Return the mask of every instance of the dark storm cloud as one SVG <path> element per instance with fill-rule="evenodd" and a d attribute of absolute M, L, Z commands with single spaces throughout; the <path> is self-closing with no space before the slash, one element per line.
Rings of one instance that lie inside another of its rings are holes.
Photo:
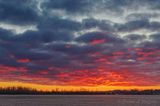
<path fill-rule="evenodd" d="M 159 41 L 160 39 L 160 33 L 158 33 L 153 35 L 149 38 L 153 38 L 151 39 L 155 40 Z"/>
<path fill-rule="evenodd" d="M 10 57 L 11 55 L 9 51 L 8 50 L 9 48 L 5 45 L 8 45 L 8 40 L 9 42 L 10 38 L 13 34 L 9 31 L 4 29 L 0 29 L 0 64 L 11 66 L 17 66 L 21 65 L 17 63 L 15 59 L 13 59 Z"/>
<path fill-rule="evenodd" d="M 158 0 L 146 0 L 146 3 L 151 6 L 149 7 L 152 9 L 160 9 L 160 4 L 159 6 L 160 1 Z M 145 2 L 145 0 L 142 1 Z"/>
<path fill-rule="evenodd" d="M 58 43 L 49 44 L 44 47 L 46 49 L 48 49 L 54 51 L 65 53 L 69 54 L 71 57 L 75 55 L 75 56 L 78 55 L 84 55 L 90 53 L 96 52 L 97 51 L 101 49 L 97 46 L 89 45 L 81 45 L 83 46 L 76 44 L 78 45 L 72 44 L 62 43 L 58 42 L 60 43 L 56 42 Z"/>
<path fill-rule="evenodd" d="M 65 11 L 74 13 L 78 12 L 82 12 L 84 13 L 92 10 L 96 4 L 101 4 L 101 6 L 112 11 L 116 11 L 120 12 L 122 10 L 123 12 L 123 7 L 125 7 L 132 6 L 130 7 L 136 9 L 136 7 L 138 7 L 142 5 L 149 5 L 151 9 L 152 8 L 157 9 L 159 8 L 159 0 L 140 0 L 142 1 L 136 0 L 97 0 L 99 1 L 95 0 L 82 0 L 78 1 L 72 0 L 58 0 L 60 1 L 52 0 L 48 0 L 47 2 L 43 3 L 42 7 L 48 9 L 58 9 L 67 10 Z"/>
<path fill-rule="evenodd" d="M 10 38 L 13 34 L 11 31 L 0 28 L 0 44 L 3 40 L 6 41 L 4 40 L 9 40 Z"/>
<path fill-rule="evenodd" d="M 125 38 L 132 41 L 136 41 L 137 39 L 137 41 L 142 40 L 146 38 L 146 36 L 137 34 L 131 34 L 126 36 L 125 37 Z"/>
<path fill-rule="evenodd" d="M 114 23 L 114 24 L 108 21 L 109 20 L 104 20 L 88 19 L 84 19 L 82 23 L 82 29 L 98 28 L 105 31 L 112 32 L 128 32 L 138 30 L 144 29 L 148 30 L 155 31 L 160 29 L 160 23 L 156 21 L 150 21 L 149 18 L 139 18 L 136 16 L 137 17 L 130 20 L 125 23 Z"/>
<path fill-rule="evenodd" d="M 72 30 L 70 31 L 79 30 L 81 28 L 81 24 L 77 22 L 73 21 L 69 19 L 61 19 L 58 17 L 54 17 L 50 18 L 47 18 L 43 20 L 38 24 L 38 28 L 41 30 L 70 30 L 68 31 Z"/>
<path fill-rule="evenodd" d="M 149 40 L 150 38 L 150 41 L 146 41 L 141 43 L 139 46 L 140 47 L 142 47 L 145 51 L 147 49 L 152 50 L 156 50 L 154 51 L 159 50 L 160 46 L 160 34 L 158 33 L 157 33 L 155 34 L 150 35 Z"/>
<path fill-rule="evenodd" d="M 109 32 L 114 31 L 114 29 L 112 25 L 110 24 L 111 23 L 106 20 L 97 20 L 93 18 L 87 18 L 89 19 L 84 19 L 82 22 L 82 28 L 86 29 L 95 28 L 97 27 L 103 30 L 109 31 L 111 31 Z"/>
<path fill-rule="evenodd" d="M 148 20 L 134 20 L 136 21 L 132 21 L 125 23 L 127 24 L 122 25 L 118 25 L 117 28 L 119 31 L 129 31 L 136 30 L 142 28 L 149 27 L 149 23 Z"/>
<path fill-rule="evenodd" d="M 23 66 L 23 64 L 17 62 L 16 60 L 8 58 L 1 58 L 0 61 L 1 65 L 5 65 L 9 67 L 18 67 L 16 68 Z"/>
<path fill-rule="evenodd" d="M 154 31 L 155 30 L 159 30 L 160 28 L 160 23 L 158 22 L 151 22 L 147 19 L 143 19 L 139 20 L 136 20 L 130 21 L 124 24 L 115 24 L 115 28 L 119 31 L 120 31 L 124 32 L 122 31 L 127 32 L 141 29 L 146 29 Z"/>
<path fill-rule="evenodd" d="M 104 1 L 106 3 L 105 6 L 107 8 L 113 10 L 118 11 L 118 9 L 122 10 L 123 12 L 123 7 L 129 7 L 136 10 L 136 9 L 141 7 L 142 5 L 145 6 L 149 6 L 149 8 L 154 9 L 159 9 L 159 5 L 158 5 L 160 2 L 159 0 L 139 0 L 141 1 L 137 0 L 101 0 Z"/>
<path fill-rule="evenodd" d="M 0 47 L 0 58 L 2 58 L 8 55 L 7 54 L 7 53 L 5 49 L 1 46 Z"/>
<path fill-rule="evenodd" d="M 26 33 L 18 35 L 18 36 L 13 37 L 13 41 L 19 42 L 34 43 L 45 43 L 55 41 L 69 41 L 73 38 L 72 37 L 71 33 L 67 31 L 63 31 L 51 30 L 47 31 L 43 30 L 38 30 L 40 31 L 27 31 Z"/>
<path fill-rule="evenodd" d="M 15 1 L 11 0 L 0 0 L 0 21 L 3 22 L 15 24 L 21 25 L 34 24 L 35 24 L 38 19 L 39 18 L 37 13 L 35 9 L 34 11 L 35 6 L 36 5 L 32 4 L 32 0 L 13 0 Z"/>
<path fill-rule="evenodd" d="M 46 11 L 49 9 L 57 9 L 64 10 L 68 12 L 73 14 L 74 13 L 78 12 L 82 12 L 82 13 L 87 11 L 89 9 L 87 8 L 90 4 L 91 7 L 92 2 L 89 0 L 57 0 L 59 1 L 55 0 L 48 0 L 47 2 L 43 3 L 42 8 L 46 9 Z"/>
<path fill-rule="evenodd" d="M 158 34 L 154 34 L 149 37 L 152 39 L 152 43 L 151 41 L 152 45 L 155 45 L 152 47 L 157 47 L 159 50 L 160 46 L 160 33 L 156 33 Z"/>
<path fill-rule="evenodd" d="M 159 17 L 159 14 L 155 13 L 131 13 L 133 14 L 129 14 L 126 18 L 128 20 L 139 20 L 148 19 L 154 17 Z"/>
<path fill-rule="evenodd" d="M 25 68 L 26 66 L 28 70 L 27 73 L 30 74 L 36 74 L 37 72 L 41 72 L 43 70 L 48 70 L 48 66 L 44 65 L 40 65 L 35 63 L 27 63 L 29 64 L 25 64 Z"/>
<path fill-rule="evenodd" d="M 110 33 L 97 32 L 93 32 L 91 33 L 87 33 L 77 38 L 76 40 L 82 42 L 89 43 L 95 40 L 101 40 L 101 39 L 106 41 L 106 43 L 111 43 L 115 44 L 118 43 L 124 43 L 125 41 L 120 38 L 116 35 L 114 35 Z"/>
<path fill-rule="evenodd" d="M 38 52 L 34 51 L 28 51 L 22 50 L 18 51 L 18 49 L 15 53 L 15 56 L 18 58 L 23 58 L 21 59 L 25 58 L 31 60 L 43 60 L 50 59 L 51 55 L 52 54 L 47 53 L 43 53 L 42 51 L 42 53 L 37 51 Z"/>

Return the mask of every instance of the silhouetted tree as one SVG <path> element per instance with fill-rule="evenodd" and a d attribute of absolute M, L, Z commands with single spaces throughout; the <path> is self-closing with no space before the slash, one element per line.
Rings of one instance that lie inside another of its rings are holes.
<path fill-rule="evenodd" d="M 71 91 L 59 90 L 57 87 L 55 90 L 51 91 L 39 91 L 35 89 L 28 88 L 22 87 L 9 87 L 7 88 L 0 88 L 0 94 L 10 94 L 15 95 L 19 94 L 18 95 L 22 94 L 31 95 L 106 95 L 104 94 L 109 95 L 160 95 L 160 91 L 159 89 L 155 90 L 157 89 L 153 90 L 155 89 L 145 90 L 121 90 L 105 91 L 91 91 L 84 89 L 86 90 L 82 90 L 82 89 L 79 91 Z"/>

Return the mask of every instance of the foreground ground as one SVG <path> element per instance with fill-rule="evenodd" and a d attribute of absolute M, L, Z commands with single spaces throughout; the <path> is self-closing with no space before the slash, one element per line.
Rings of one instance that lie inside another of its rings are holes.
<path fill-rule="evenodd" d="M 64 95 L 46 96 L 42 96 L 38 95 L 36 96 L 32 96 L 18 95 L 20 96 L 12 95 L 1 95 L 0 98 L 0 106 L 160 106 L 160 96 L 156 95 L 152 96 L 146 95 L 133 95 L 128 96 L 122 95 Z"/>

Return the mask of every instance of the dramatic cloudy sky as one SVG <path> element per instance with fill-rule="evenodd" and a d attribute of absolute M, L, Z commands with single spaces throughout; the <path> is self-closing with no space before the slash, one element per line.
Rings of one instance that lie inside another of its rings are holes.
<path fill-rule="evenodd" d="M 0 0 L 0 82 L 17 82 L 38 84 L 45 85 L 70 86 L 160 86 L 160 8 L 160 0 Z"/>

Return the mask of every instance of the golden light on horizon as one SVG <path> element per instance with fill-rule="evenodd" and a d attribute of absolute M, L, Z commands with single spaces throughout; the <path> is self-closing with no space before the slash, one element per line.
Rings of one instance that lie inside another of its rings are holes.
<path fill-rule="evenodd" d="M 41 91 L 50 91 L 54 90 L 63 91 L 85 91 L 83 90 L 90 91 L 103 91 L 118 90 L 130 90 L 135 89 L 140 90 L 155 89 L 160 89 L 160 86 L 106 86 L 108 85 L 104 86 L 100 86 L 102 85 L 96 86 L 66 86 L 52 85 L 48 85 L 34 84 L 30 83 L 14 82 L 0 82 L 0 87 L 4 88 L 11 87 L 24 87 L 34 89 Z"/>

